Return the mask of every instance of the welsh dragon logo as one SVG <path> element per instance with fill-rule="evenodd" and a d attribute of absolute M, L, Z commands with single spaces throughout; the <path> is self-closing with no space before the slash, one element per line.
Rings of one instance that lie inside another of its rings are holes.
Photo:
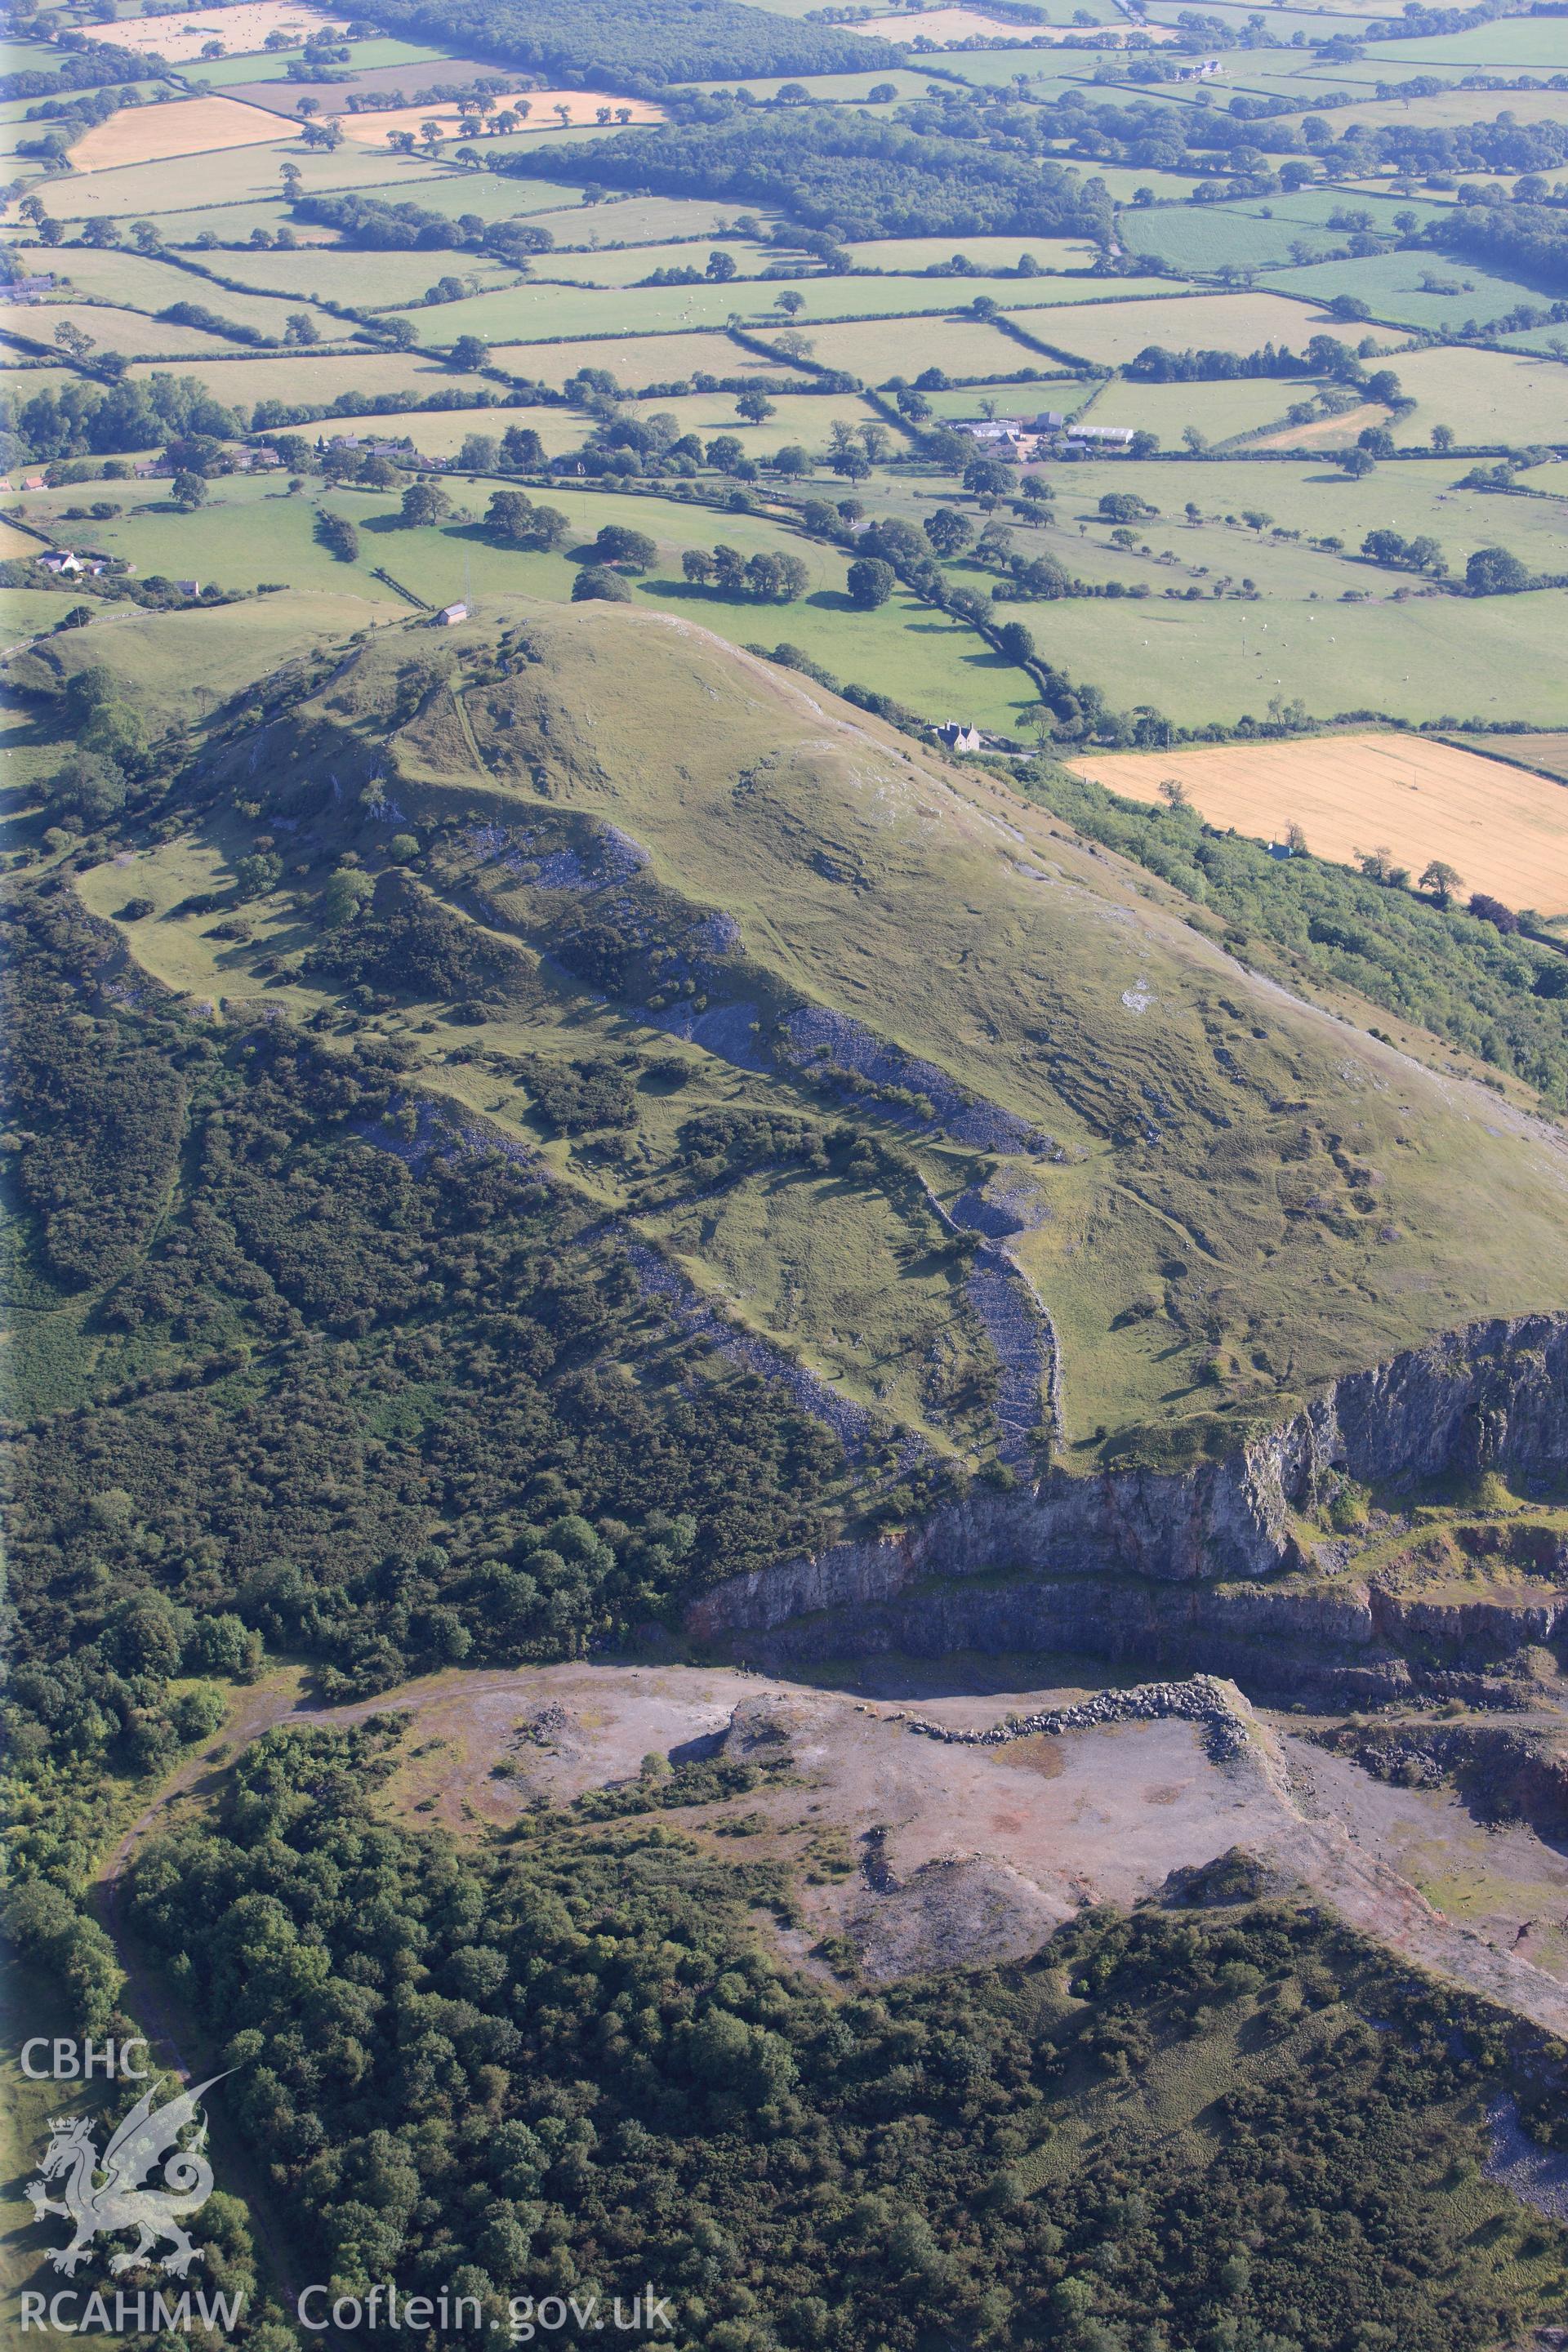
<path fill-rule="evenodd" d="M 114 2131 L 100 2159 L 89 2116 L 53 2118 L 38 2176 L 26 2189 L 37 2221 L 56 2213 L 74 2224 L 71 2242 L 50 2252 L 48 2259 L 58 2270 L 72 2276 L 98 2234 L 136 2231 L 138 2244 L 111 2257 L 109 2269 L 116 2274 L 146 2261 L 160 2239 L 173 2240 L 173 2250 L 161 2261 L 161 2269 L 183 2277 L 200 2252 L 181 2225 L 181 2217 L 197 2212 L 212 2192 L 215 2178 L 205 2156 L 206 2125 L 197 2117 L 200 2098 L 221 2075 L 183 2091 L 154 2110 L 155 2090 L 147 2091 Z M 58 2200 L 47 2196 L 47 2183 L 64 2176 L 63 2194 Z M 189 2147 L 182 2147 L 179 2136 L 195 2122 L 198 2128 Z M 141 2185 L 161 2165 L 162 2185 Z"/>

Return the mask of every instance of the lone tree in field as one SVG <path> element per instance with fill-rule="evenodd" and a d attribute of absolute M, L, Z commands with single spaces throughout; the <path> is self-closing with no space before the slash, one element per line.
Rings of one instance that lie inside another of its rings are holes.
<path fill-rule="evenodd" d="M 182 510 L 189 512 L 204 504 L 208 497 L 207 484 L 204 477 L 195 472 L 182 470 L 175 474 L 172 484 L 171 494 L 174 502 Z"/>
<path fill-rule="evenodd" d="M 847 580 L 847 590 L 853 604 L 864 610 L 876 609 L 888 602 L 896 582 L 896 575 L 891 566 L 879 557 L 859 558 L 849 566 Z"/>
<path fill-rule="evenodd" d="M 599 530 L 595 542 L 595 556 L 599 564 L 614 564 L 640 572 L 646 572 L 657 558 L 657 543 L 651 537 L 623 525 L 606 524 Z"/>
<path fill-rule="evenodd" d="M 451 512 L 451 499 L 443 487 L 428 480 L 417 480 L 404 491 L 399 520 L 405 525 L 421 527 L 437 524 Z"/>
<path fill-rule="evenodd" d="M 1452 866 L 1439 859 L 1433 858 L 1427 865 L 1419 877 L 1419 887 L 1435 897 L 1441 907 L 1447 908 L 1462 886 L 1463 877 Z"/>

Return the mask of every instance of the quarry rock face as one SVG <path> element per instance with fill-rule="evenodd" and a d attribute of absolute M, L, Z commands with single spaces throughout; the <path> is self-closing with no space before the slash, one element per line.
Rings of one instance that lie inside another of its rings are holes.
<path fill-rule="evenodd" d="M 1279 1652 L 1279 1678 L 1300 1686 L 1299 1644 L 1346 1691 L 1391 1694 L 1410 1670 L 1389 1652 L 1415 1643 L 1437 1664 L 1474 1672 L 1551 1634 L 1566 1614 L 1548 1593 L 1532 1608 L 1408 1601 L 1351 1580 L 1335 1592 L 1271 1592 L 1264 1579 L 1309 1565 L 1288 1525 L 1292 1511 L 1309 1507 L 1337 1475 L 1387 1488 L 1495 1470 L 1523 1479 L 1554 1480 L 1568 1470 L 1568 1317 L 1542 1316 L 1483 1321 L 1334 1384 L 1297 1415 L 1226 1458 L 1173 1474 L 1135 1466 L 1079 1478 L 1059 1474 L 1009 1493 L 977 1488 L 918 1526 L 885 1537 L 854 1540 L 726 1582 L 693 1604 L 687 1626 L 701 1641 L 760 1635 L 770 1657 L 904 1650 L 929 1656 L 956 1648 L 1079 1648 L 1097 1656 L 1148 1655 L 1174 1669 L 1196 1661 L 1267 1685 L 1271 1652 Z"/>

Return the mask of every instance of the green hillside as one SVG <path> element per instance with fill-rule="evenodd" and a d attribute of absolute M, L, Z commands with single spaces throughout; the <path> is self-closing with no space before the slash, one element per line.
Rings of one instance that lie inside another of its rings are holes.
<path fill-rule="evenodd" d="M 818 1130 L 850 1107 L 903 1173 L 897 1279 L 849 1208 L 819 1218 L 795 1178 L 748 1177 L 731 1199 L 670 1217 L 660 1201 L 681 1120 L 645 1105 L 635 1140 L 544 1144 L 605 1207 L 632 1212 L 730 1311 L 963 1456 L 990 1451 L 968 1408 L 931 1410 L 932 1349 L 986 1356 L 971 1326 L 951 1320 L 941 1251 L 954 1239 L 931 1207 L 998 1197 L 1021 1205 L 1000 1228 L 1055 1326 L 1069 1446 L 1162 1444 L 1174 1423 L 1245 1425 L 1320 1381 L 1480 1314 L 1555 1307 L 1568 1298 L 1559 1147 L 1488 1093 L 1432 1073 L 1247 972 L 1184 919 L 1191 906 L 984 776 L 964 775 L 790 672 L 738 654 L 694 625 L 596 605 L 565 612 L 514 601 L 453 632 L 382 631 L 318 698 L 282 709 L 213 771 L 198 833 L 137 861 L 137 896 L 178 901 L 195 870 L 224 882 L 258 835 L 294 832 L 309 856 L 246 910 L 250 940 L 218 940 L 210 908 L 129 926 L 135 956 L 170 984 L 236 1007 L 266 1000 L 326 1020 L 349 988 L 374 999 L 430 1082 L 535 1139 L 542 1132 L 517 1056 L 673 1051 L 702 1099 L 784 1108 Z M 473 1029 L 468 984 L 437 964 L 412 966 L 370 910 L 320 946 L 321 893 L 344 850 L 374 875 L 400 833 L 400 890 L 464 940 L 522 944 Z M 101 867 L 80 885 L 96 912 L 116 914 L 125 877 Z"/>

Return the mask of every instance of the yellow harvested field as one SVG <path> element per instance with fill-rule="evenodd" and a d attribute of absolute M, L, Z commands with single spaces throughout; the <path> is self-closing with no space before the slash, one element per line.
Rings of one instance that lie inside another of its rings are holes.
<path fill-rule="evenodd" d="M 1387 425 L 1388 411 L 1377 404 L 1363 403 L 1336 415 L 1300 425 L 1286 427 L 1258 439 L 1252 446 L 1257 448 L 1349 447 L 1363 428 Z"/>
<path fill-rule="evenodd" d="M 1300 825 L 1312 854 L 1351 864 L 1359 852 L 1383 848 L 1416 877 L 1433 858 L 1457 868 L 1467 892 L 1486 891 L 1512 906 L 1530 906 L 1547 915 L 1568 911 L 1568 791 L 1557 782 L 1446 743 L 1394 732 L 1279 743 L 1179 750 L 1152 755 L 1121 754 L 1070 761 L 1074 770 L 1121 795 L 1153 804 L 1164 780 L 1179 781 L 1205 822 L 1255 837 L 1283 842 L 1290 824 Z M 1526 753 L 1529 738 L 1509 739 L 1510 757 Z"/>
<path fill-rule="evenodd" d="M 584 366 L 607 371 L 626 392 L 637 393 L 651 384 L 688 381 L 699 372 L 730 379 L 784 373 L 758 356 L 741 349 L 721 333 L 679 332 L 648 336 L 586 338 L 568 342 L 496 345 L 491 354 L 500 365 L 556 389 Z"/>
<path fill-rule="evenodd" d="M 75 171 L 89 173 L 278 142 L 292 135 L 284 117 L 225 97 L 211 96 L 122 110 L 89 130 L 68 152 Z"/>
<path fill-rule="evenodd" d="M 516 111 L 525 102 L 530 110 L 523 131 L 543 131 L 595 124 L 600 110 L 608 108 L 616 115 L 625 112 L 633 124 L 662 121 L 662 110 L 643 101 L 601 92 L 550 89 L 529 91 L 524 100 L 510 99 L 503 103 Z M 407 131 L 421 139 L 426 122 L 437 121 L 446 139 L 464 136 L 463 118 L 455 103 L 340 114 L 335 118 L 346 140 L 363 145 L 386 145 L 389 135 Z M 476 131 L 471 134 L 482 151 L 486 141 Z"/>
<path fill-rule="evenodd" d="M 212 41 L 222 41 L 226 55 L 236 56 L 261 50 L 273 32 L 288 36 L 291 46 L 301 46 L 308 35 L 331 29 L 340 34 L 349 20 L 345 15 L 300 5 L 300 0 L 238 0 L 238 5 L 224 5 L 191 12 L 119 17 L 99 36 L 143 54 L 157 54 L 173 65 L 199 59 L 205 47 Z"/>

